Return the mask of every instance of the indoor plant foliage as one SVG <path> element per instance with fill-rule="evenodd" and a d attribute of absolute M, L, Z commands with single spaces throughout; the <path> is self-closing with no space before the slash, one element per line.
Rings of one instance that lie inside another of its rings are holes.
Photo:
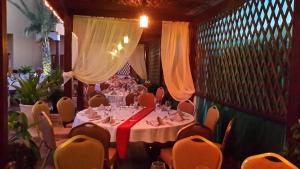
<path fill-rule="evenodd" d="M 32 137 L 28 131 L 28 129 L 32 126 L 29 126 L 27 117 L 24 113 L 14 112 L 9 112 L 8 122 L 9 136 L 8 140 L 9 144 L 9 153 L 8 160 L 11 161 L 15 161 L 16 163 L 16 168 L 29 169 L 34 168 L 34 167 L 36 163 L 40 158 L 40 153 L 38 148 L 34 141 L 33 142 Z"/>
<path fill-rule="evenodd" d="M 51 69 L 51 60 L 50 47 L 48 35 L 58 22 L 58 20 L 52 13 L 44 4 L 42 0 L 34 0 L 34 4 L 33 9 L 29 9 L 28 5 L 23 1 L 25 0 L 9 0 L 10 4 L 11 3 L 30 20 L 30 24 L 29 26 L 25 28 L 25 33 L 28 37 L 31 34 L 37 34 L 41 36 L 40 41 L 42 45 L 42 51 L 43 69 L 45 74 L 49 74 Z M 15 1 L 19 1 L 21 3 L 16 3 Z"/>
<path fill-rule="evenodd" d="M 285 151 L 284 150 L 283 155 L 287 157 L 290 161 L 294 163 L 295 165 L 300 166 L 300 122 L 299 122 L 295 124 L 294 124 L 292 128 L 291 129 L 292 133 L 292 137 L 293 139 L 289 144 Z"/>
<path fill-rule="evenodd" d="M 63 81 L 60 70 L 54 70 L 49 73 L 51 74 L 47 76 L 43 79 L 41 79 L 41 75 L 37 74 L 29 74 L 29 77 L 25 79 L 21 78 L 17 78 L 17 82 L 19 83 L 19 86 L 11 85 L 16 89 L 16 93 L 15 97 L 19 100 L 21 104 L 28 105 L 33 105 L 36 101 L 41 100 L 47 100 L 51 96 L 54 91 L 60 89 L 61 85 Z"/>

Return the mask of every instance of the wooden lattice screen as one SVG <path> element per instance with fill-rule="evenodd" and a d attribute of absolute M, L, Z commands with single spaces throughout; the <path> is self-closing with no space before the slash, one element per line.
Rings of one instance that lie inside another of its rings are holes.
<path fill-rule="evenodd" d="M 196 32 L 197 40 L 195 44 L 196 51 L 195 64 L 193 71 L 196 89 L 197 94 L 201 96 L 225 105 L 231 106 L 243 111 L 254 113 L 273 119 L 285 122 L 287 111 L 287 94 L 289 65 L 288 58 L 291 52 L 292 32 L 292 21 L 294 6 L 294 0 L 250 0 L 243 5 L 235 9 L 228 11 L 217 16 L 205 23 L 198 23 Z"/>

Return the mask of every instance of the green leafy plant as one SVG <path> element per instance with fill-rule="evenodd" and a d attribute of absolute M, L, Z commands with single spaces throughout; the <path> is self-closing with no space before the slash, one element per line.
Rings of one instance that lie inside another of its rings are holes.
<path fill-rule="evenodd" d="M 63 81 L 60 70 L 52 70 L 51 73 L 42 80 L 41 79 L 40 75 L 36 74 L 29 74 L 29 77 L 25 79 L 19 78 L 17 78 L 17 82 L 19 83 L 19 86 L 15 85 L 12 85 L 16 90 L 15 98 L 19 100 L 21 104 L 29 105 L 33 105 L 36 101 L 41 100 L 48 100 L 50 96 L 51 96 L 53 92 L 59 89 Z"/>
<path fill-rule="evenodd" d="M 40 158 L 40 153 L 38 147 L 34 141 L 33 140 L 31 135 L 28 131 L 28 129 L 34 125 L 29 126 L 28 124 L 28 120 L 25 114 L 24 113 L 16 112 L 9 112 L 8 121 L 9 136 L 8 140 L 9 144 L 9 155 L 8 160 L 11 161 L 15 161 L 16 163 L 16 168 L 29 169 L 34 167 L 36 163 Z"/>
<path fill-rule="evenodd" d="M 18 73 L 23 74 L 30 74 L 34 73 L 34 72 L 31 66 L 22 66 L 18 69 Z"/>
<path fill-rule="evenodd" d="M 52 31 L 54 27 L 58 22 L 58 20 L 46 6 L 44 5 L 43 0 L 34 0 L 34 4 L 32 9 L 30 9 L 26 3 L 22 0 L 7 0 L 12 4 L 30 21 L 30 25 L 25 28 L 25 33 L 27 36 L 31 34 L 39 34 L 41 37 L 40 41 L 42 45 L 43 70 L 45 74 L 49 74 L 51 70 L 51 61 L 50 48 L 48 34 Z M 19 3 L 15 2 L 18 1 Z"/>

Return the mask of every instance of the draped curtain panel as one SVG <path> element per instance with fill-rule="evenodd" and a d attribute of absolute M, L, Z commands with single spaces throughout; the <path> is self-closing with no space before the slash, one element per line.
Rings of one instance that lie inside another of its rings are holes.
<path fill-rule="evenodd" d="M 193 94 L 195 90 L 190 68 L 189 55 L 189 24 L 184 22 L 173 22 L 163 21 L 162 26 L 161 49 L 161 57 L 164 77 L 167 88 L 173 98 L 178 101 L 188 100 Z"/>
<path fill-rule="evenodd" d="M 73 31 L 77 35 L 78 39 L 78 56 L 74 68 L 73 73 L 73 77 L 85 83 L 90 84 L 102 83 L 108 79 L 116 73 L 125 65 L 137 46 L 140 39 L 142 33 L 142 29 L 140 28 L 137 20 L 121 19 L 97 17 L 74 16 Z M 130 42 L 124 43 L 124 36 L 128 36 Z"/>
<path fill-rule="evenodd" d="M 138 45 L 134 52 L 130 58 L 128 62 L 130 65 L 139 76 L 142 79 L 147 79 L 147 74 L 145 58 L 145 54 L 144 45 Z"/>

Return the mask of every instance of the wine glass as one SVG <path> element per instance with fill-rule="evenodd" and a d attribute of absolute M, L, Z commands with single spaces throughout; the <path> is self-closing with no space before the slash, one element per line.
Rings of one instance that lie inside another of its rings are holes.
<path fill-rule="evenodd" d="M 164 162 L 160 161 L 154 161 L 153 163 L 152 161 L 151 168 L 152 169 L 166 169 Z"/>
<path fill-rule="evenodd" d="M 171 109 L 171 105 L 170 101 L 166 101 L 165 104 L 168 114 L 169 114 L 169 112 Z"/>

